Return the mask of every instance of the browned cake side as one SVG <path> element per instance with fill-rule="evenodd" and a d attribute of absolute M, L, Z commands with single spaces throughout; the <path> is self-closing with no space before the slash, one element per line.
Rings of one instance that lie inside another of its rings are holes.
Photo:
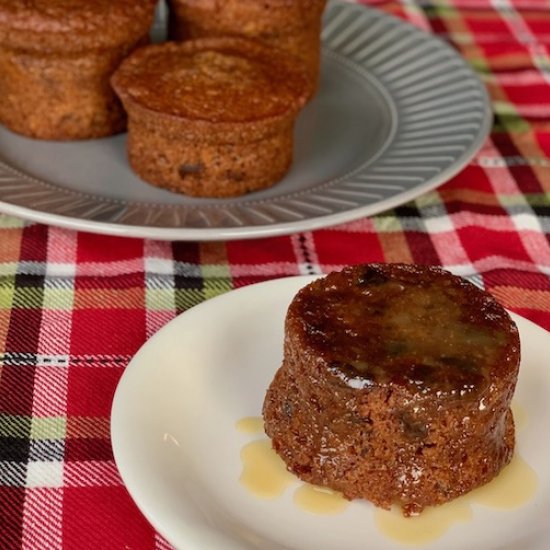
<path fill-rule="evenodd" d="M 514 449 L 514 426 L 510 405 L 517 378 L 520 357 L 518 331 L 507 313 L 489 294 L 439 268 L 396 264 L 376 264 L 347 268 L 312 283 L 300 291 L 291 304 L 286 318 L 284 360 L 265 397 L 264 414 L 266 433 L 272 438 L 273 446 L 293 472 L 306 481 L 340 490 L 348 499 L 365 498 L 383 508 L 399 501 L 405 515 L 417 514 L 426 506 L 444 503 L 491 480 L 510 460 Z"/>
<path fill-rule="evenodd" d="M 168 43 L 142 48 L 127 59 L 113 77 L 112 82 L 129 115 L 129 132 L 128 151 L 130 164 L 140 177 L 155 185 L 194 196 L 211 197 L 228 197 L 267 187 L 281 179 L 290 165 L 292 158 L 293 128 L 295 119 L 306 100 L 306 78 L 300 67 L 292 64 L 284 55 L 253 41 L 235 38 L 209 38 L 181 43 Z"/>
<path fill-rule="evenodd" d="M 309 97 L 313 96 L 317 88 L 319 78 L 321 18 L 327 0 L 271 0 L 267 1 L 233 0 L 169 0 L 170 12 L 170 36 L 177 40 L 183 40 L 207 36 L 236 35 L 259 40 L 273 47 L 281 49 L 301 60 L 306 67 L 309 84 Z"/>
<path fill-rule="evenodd" d="M 36 0 L 31 2 L 0 0 L 0 96 L 0 122 L 12 130 L 26 136 L 44 139 L 65 140 L 101 137 L 124 131 L 126 123 L 126 116 L 120 102 L 110 85 L 109 78 L 120 63 L 133 49 L 148 42 L 148 35 L 154 13 L 155 0 L 96 0 L 92 2 L 84 0 Z"/>

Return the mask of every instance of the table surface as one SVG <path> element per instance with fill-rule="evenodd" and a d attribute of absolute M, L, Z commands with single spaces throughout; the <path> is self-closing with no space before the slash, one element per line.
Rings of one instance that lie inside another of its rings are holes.
<path fill-rule="evenodd" d="M 277 238 L 227 242 L 165 242 L 102 236 L 30 223 L 0 215 L 0 549 L 148 549 L 170 547 L 148 524 L 127 494 L 114 463 L 109 434 L 109 417 L 115 387 L 131 357 L 152 334 L 180 313 L 205 300 L 238 287 L 283 276 L 324 273 L 362 262 L 409 262 L 440 265 L 481 284 L 506 307 L 550 331 L 550 4 L 547 0 L 403 0 L 399 2 L 368 2 L 373 6 L 404 19 L 452 43 L 470 61 L 490 91 L 494 113 L 492 134 L 469 165 L 443 186 L 391 211 L 331 228 Z"/>

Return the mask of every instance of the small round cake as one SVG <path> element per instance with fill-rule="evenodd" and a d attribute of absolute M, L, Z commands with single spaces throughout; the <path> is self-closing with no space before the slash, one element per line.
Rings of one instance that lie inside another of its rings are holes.
<path fill-rule="evenodd" d="M 170 36 L 177 40 L 193 39 L 207 36 L 236 35 L 261 41 L 272 47 L 281 49 L 301 60 L 307 71 L 309 87 L 308 96 L 313 96 L 317 88 L 319 77 L 321 18 L 327 0 L 274 0 L 262 1 L 240 0 L 169 0 L 170 12 Z"/>
<path fill-rule="evenodd" d="M 128 155 L 131 166 L 140 177 L 151 184 L 193 196 L 206 197 L 230 197 L 269 187 L 281 179 L 287 171 L 292 160 L 294 122 L 306 99 L 306 78 L 301 67 L 290 62 L 285 55 L 256 42 L 244 39 L 219 37 L 200 39 L 183 43 L 166 43 L 142 48 L 126 59 L 113 77 L 112 82 L 129 115 Z"/>
<path fill-rule="evenodd" d="M 55 140 L 95 138 L 114 134 L 125 130 L 126 117 L 122 106 L 110 86 L 109 78 L 124 57 L 138 45 L 146 43 L 154 14 L 156 0 L 39 0 L 29 1 L 0 0 L 0 97 L 0 122 L 13 131 L 30 137 Z"/>
<path fill-rule="evenodd" d="M 370 264 L 350 267 L 317 280 L 300 290 L 288 309 L 285 324 L 284 360 L 267 392 L 263 411 L 266 431 L 276 452 L 285 460 L 288 469 L 306 481 L 341 491 L 347 499 L 364 498 L 385 509 L 399 502 L 405 515 L 417 515 L 427 506 L 445 503 L 491 480 L 510 461 L 515 446 L 514 424 L 510 406 L 518 375 L 520 346 L 517 328 L 506 311 L 488 293 L 440 268 L 400 264 Z"/>

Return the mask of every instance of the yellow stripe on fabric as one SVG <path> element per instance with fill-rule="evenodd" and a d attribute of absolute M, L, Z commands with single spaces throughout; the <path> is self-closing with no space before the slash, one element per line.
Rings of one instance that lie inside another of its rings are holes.
<path fill-rule="evenodd" d="M 203 279 L 203 285 L 204 299 L 208 299 L 217 296 L 226 292 L 233 288 L 230 272 L 226 246 L 224 242 L 206 242 L 200 244 L 200 251 L 201 271 Z"/>
<path fill-rule="evenodd" d="M 20 257 L 21 244 L 23 232 L 21 228 L 2 228 L 0 231 L 0 254 L 1 264 L 3 265 L 18 261 Z"/>
<path fill-rule="evenodd" d="M 67 419 L 67 437 L 72 438 L 105 438 L 109 437 L 110 429 L 109 419 L 102 417 L 76 416 L 72 416 Z"/>
<path fill-rule="evenodd" d="M 22 230 L 20 226 L 16 228 L 11 226 L 12 218 L 0 215 L 0 245 L 0 287 L 0 353 L 4 352 L 6 348 L 6 341 L 10 323 L 11 309 L 13 305 L 15 290 L 15 275 L 20 254 L 22 238 Z"/>
<path fill-rule="evenodd" d="M 382 248 L 384 256 L 384 260 L 387 262 L 412 263 L 413 259 L 406 237 L 405 233 L 379 233 L 378 238 Z"/>
<path fill-rule="evenodd" d="M 526 308 L 544 311 L 550 311 L 550 291 L 546 290 L 534 290 L 516 287 L 504 286 L 491 287 L 491 292 L 506 308 Z"/>
<path fill-rule="evenodd" d="M 532 65 L 531 57 L 527 53 L 521 52 L 508 52 L 504 49 L 503 53 L 495 53 L 491 55 L 490 65 L 491 69 L 499 71 L 523 69 Z M 471 43 L 464 45 L 460 43 L 462 54 L 477 68 L 489 72 L 487 60 L 483 57 L 479 57 L 479 49 L 474 39 Z M 492 82 L 496 79 L 488 77 L 484 79 L 487 83 Z"/>
<path fill-rule="evenodd" d="M 547 157 L 539 145 L 536 134 L 530 126 L 528 131 L 516 134 L 509 134 L 512 140 L 520 152 L 522 157 L 527 158 L 536 158 Z M 529 165 L 530 169 L 534 172 L 539 185 L 546 191 L 550 191 L 550 166 L 546 165 L 543 163 L 534 163 Z"/>
<path fill-rule="evenodd" d="M 397 217 L 387 216 L 376 216 L 372 219 L 384 256 L 385 262 L 395 262 L 412 263 L 413 257 L 403 229 Z"/>
<path fill-rule="evenodd" d="M 459 34 L 462 38 L 465 34 L 470 34 L 474 38 L 470 44 L 465 44 L 461 41 L 456 41 L 463 55 L 470 64 L 478 71 L 482 73 L 490 74 L 494 65 L 494 60 L 487 58 L 482 48 L 477 45 L 474 32 L 470 30 L 468 23 L 464 19 L 461 12 L 453 7 L 448 0 L 439 0 L 437 12 L 442 18 L 451 35 Z M 527 131 L 529 127 L 528 123 L 518 114 L 513 104 L 509 99 L 503 88 L 493 79 L 485 78 L 485 82 L 495 110 L 501 115 L 501 121 L 505 126 L 505 130 L 510 133 Z M 491 19 L 495 18 L 499 13 L 491 10 Z M 530 59 L 528 57 L 522 56 L 523 62 Z M 440 5 L 444 6 L 443 10 L 438 9 Z M 519 61 L 513 61 L 516 65 Z M 479 75 L 483 78 L 483 74 Z"/>
<path fill-rule="evenodd" d="M 460 189 L 454 188 L 449 189 L 440 189 L 440 193 L 443 200 L 446 204 L 453 201 L 458 201 L 487 206 L 500 206 L 499 200 L 495 195 L 490 193 L 472 190 L 464 188 Z"/>
<path fill-rule="evenodd" d="M 448 0 L 439 0 L 435 9 L 437 16 L 443 21 L 452 41 L 460 48 L 463 55 L 475 69 L 488 72 L 489 66 L 482 51 L 477 45 L 475 35 L 472 31 L 459 10 Z M 455 41 L 455 36 L 460 38 Z"/>
<path fill-rule="evenodd" d="M 538 44 L 536 38 L 525 19 L 525 15 L 517 11 L 513 2 L 506 1 L 502 4 L 494 3 L 499 8 L 506 8 L 496 11 L 506 23 L 512 34 L 519 42 L 528 43 L 529 59 L 529 64 L 535 67 L 540 73 L 544 77 L 550 66 L 550 59 L 546 47 Z M 544 152 L 540 147 L 536 136 L 528 122 L 524 121 L 521 127 L 516 124 L 519 117 L 515 121 L 513 126 L 509 126 L 508 122 L 504 119 L 511 140 L 523 157 L 545 157 Z M 539 184 L 546 187 L 550 172 L 548 168 L 535 165 L 531 167 Z M 500 97 L 500 101 L 506 101 L 505 97 Z M 501 107 L 501 103 L 495 103 L 496 107 Z M 547 84 L 550 79 L 546 78 Z"/>
<path fill-rule="evenodd" d="M 132 288 L 130 289 L 79 289 L 75 292 L 74 305 L 74 309 L 86 309 L 90 308 L 105 309 L 114 309 L 141 308 L 145 302 L 145 288 Z"/>

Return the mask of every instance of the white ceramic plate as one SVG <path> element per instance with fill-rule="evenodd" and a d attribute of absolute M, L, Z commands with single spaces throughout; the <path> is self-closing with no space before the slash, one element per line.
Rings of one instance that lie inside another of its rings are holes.
<path fill-rule="evenodd" d="M 402 21 L 370 8 L 334 0 L 327 5 L 323 33 L 322 80 L 317 96 L 302 113 L 296 126 L 294 163 L 288 175 L 273 188 L 233 199 L 199 199 L 177 195 L 144 183 L 133 174 L 126 163 L 125 136 L 71 143 L 39 142 L 20 137 L 0 128 L 0 211 L 40 222 L 100 233 L 164 239 L 203 240 L 262 237 L 315 229 L 356 219 L 400 205 L 445 182 L 471 159 L 489 132 L 491 116 L 486 90 L 466 63 L 450 46 Z"/>
<path fill-rule="evenodd" d="M 261 500 L 249 493 L 238 481 L 241 471 L 240 450 L 251 438 L 235 430 L 235 423 L 243 417 L 260 415 L 265 392 L 282 358 L 283 320 L 288 305 L 298 289 L 311 281 L 313 277 L 295 277 L 249 286 L 202 303 L 170 322 L 146 343 L 127 367 L 115 394 L 111 428 L 115 459 L 123 479 L 136 503 L 157 530 L 178 548 L 185 550 L 273 549 L 316 550 L 353 550 L 402 548 L 381 535 L 374 526 L 372 508 L 368 503 L 353 502 L 344 513 L 334 516 L 315 516 L 297 508 L 291 500 L 291 490 L 277 500 Z M 456 525 L 428 548 L 442 550 L 526 550 L 547 550 L 550 537 L 550 445 L 547 434 L 550 417 L 550 370 L 547 359 L 550 342 L 550 333 L 515 315 L 524 349 L 516 399 L 528 416 L 528 424 L 518 435 L 518 447 L 522 456 L 539 474 L 539 488 L 535 499 L 518 510 L 502 511 L 474 506 L 474 518 L 470 523 Z"/>

